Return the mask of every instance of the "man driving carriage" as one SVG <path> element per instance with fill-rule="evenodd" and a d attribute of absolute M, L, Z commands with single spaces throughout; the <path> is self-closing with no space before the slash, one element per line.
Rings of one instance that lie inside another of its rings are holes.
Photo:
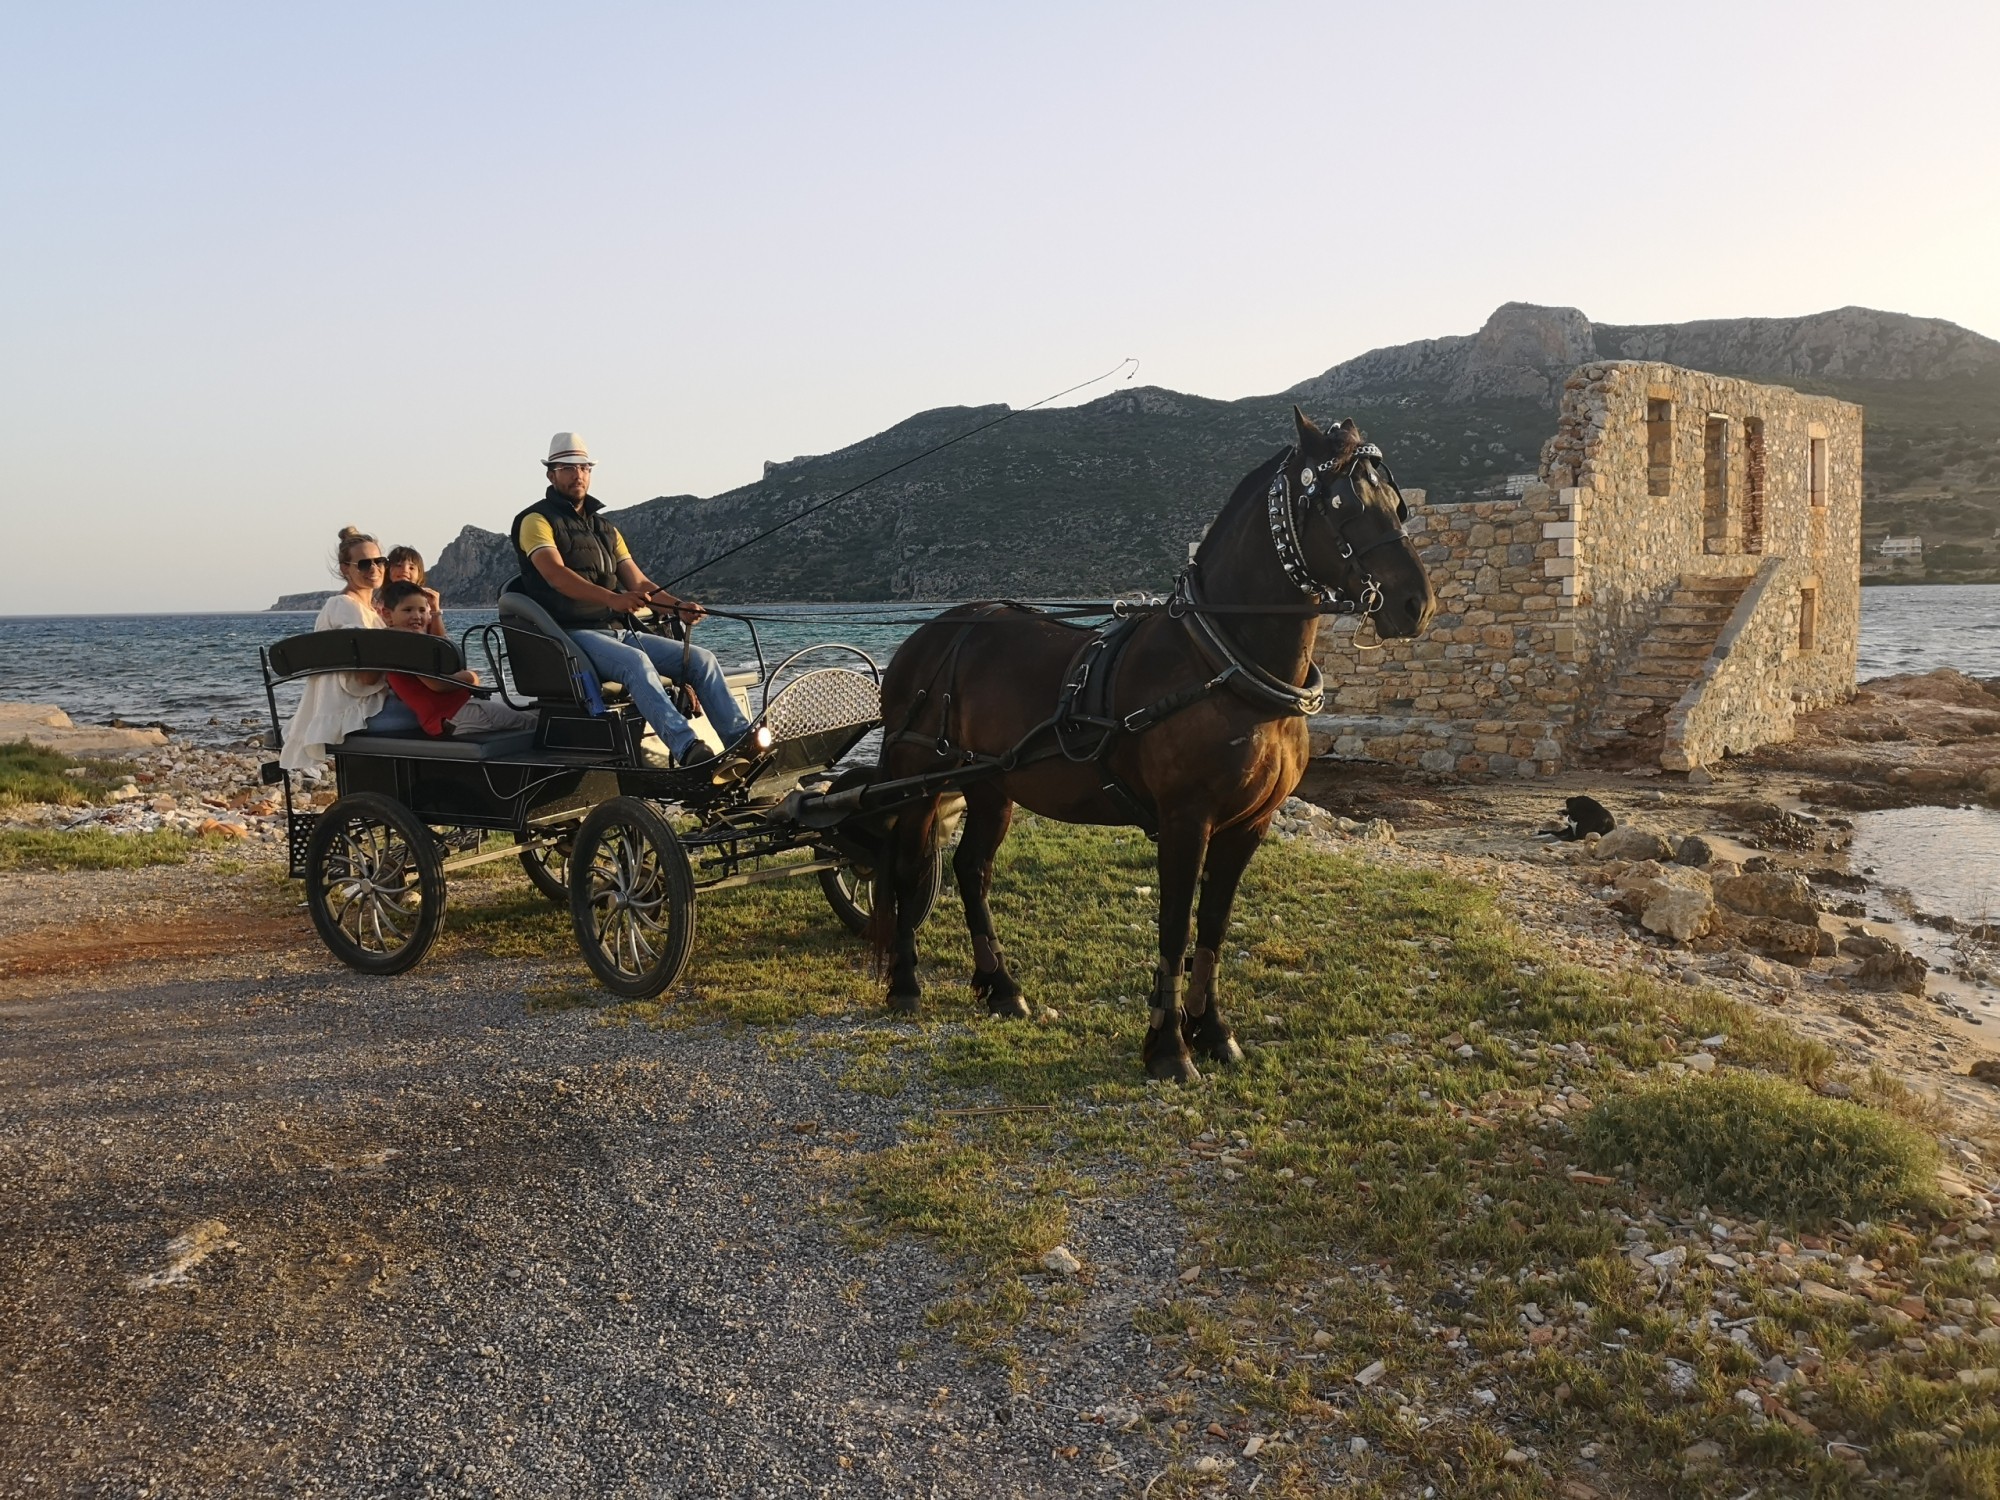
<path fill-rule="evenodd" d="M 686 627 L 703 617 L 701 605 L 679 599 L 652 582 L 632 557 L 618 529 L 602 516 L 603 503 L 589 493 L 594 463 L 581 436 L 564 431 L 553 436 L 545 466 L 550 484 L 544 498 L 515 516 L 510 532 L 518 557 L 522 589 L 560 624 L 604 680 L 623 683 L 633 704 L 681 766 L 694 765 L 716 758 L 675 705 L 662 679 L 688 685 L 725 746 L 734 747 L 750 728 L 713 654 L 698 646 L 626 628 L 623 619 L 641 608 L 676 615 Z"/>

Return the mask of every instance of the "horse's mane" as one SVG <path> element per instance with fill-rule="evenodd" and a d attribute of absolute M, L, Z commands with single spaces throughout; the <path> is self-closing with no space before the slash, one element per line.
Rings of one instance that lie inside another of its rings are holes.
<path fill-rule="evenodd" d="M 1227 530 L 1225 523 L 1233 519 L 1240 508 L 1254 503 L 1261 506 L 1271 479 L 1292 451 L 1289 445 L 1255 468 L 1240 482 L 1207 529 L 1196 549 L 1197 562 L 1216 537 Z"/>

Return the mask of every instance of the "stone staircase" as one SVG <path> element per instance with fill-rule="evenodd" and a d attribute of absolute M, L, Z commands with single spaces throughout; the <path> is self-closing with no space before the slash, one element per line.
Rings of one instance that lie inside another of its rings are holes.
<path fill-rule="evenodd" d="M 1752 578 L 1684 575 L 1610 690 L 1598 704 L 1577 744 L 1584 758 L 1599 765 L 1629 766 L 1658 763 L 1666 715 L 1699 675 Z"/>

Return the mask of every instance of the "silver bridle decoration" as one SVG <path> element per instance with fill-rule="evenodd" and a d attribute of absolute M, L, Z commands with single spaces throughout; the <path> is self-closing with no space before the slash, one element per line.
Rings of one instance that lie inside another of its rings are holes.
<path fill-rule="evenodd" d="M 1313 575 L 1306 562 L 1298 530 L 1298 517 L 1290 489 L 1290 464 L 1295 448 L 1289 450 L 1273 478 L 1267 493 L 1268 518 L 1273 548 L 1283 571 L 1299 590 L 1316 603 L 1334 605 L 1339 612 L 1372 615 L 1380 610 L 1384 602 L 1380 588 L 1372 577 L 1364 575 L 1361 597 L 1352 600 L 1339 589 L 1322 583 Z M 1299 506 L 1309 505 L 1318 499 L 1319 480 L 1324 477 L 1331 481 L 1346 473 L 1364 459 L 1384 460 L 1381 449 L 1369 442 L 1360 447 L 1343 463 L 1305 464 L 1301 466 Z M 1352 560 L 1356 552 L 1343 533 L 1338 539 L 1342 559 Z M 1331 494 L 1327 502 L 1331 511 L 1341 509 L 1339 494 Z M 1403 536 L 1400 524 L 1390 536 Z"/>

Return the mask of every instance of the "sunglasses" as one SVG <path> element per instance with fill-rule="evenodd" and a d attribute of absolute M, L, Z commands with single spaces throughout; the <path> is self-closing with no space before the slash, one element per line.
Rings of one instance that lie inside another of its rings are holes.
<path fill-rule="evenodd" d="M 354 559 L 346 565 L 358 569 L 373 569 L 377 568 L 386 569 L 388 565 L 385 558 L 378 557 Z"/>

